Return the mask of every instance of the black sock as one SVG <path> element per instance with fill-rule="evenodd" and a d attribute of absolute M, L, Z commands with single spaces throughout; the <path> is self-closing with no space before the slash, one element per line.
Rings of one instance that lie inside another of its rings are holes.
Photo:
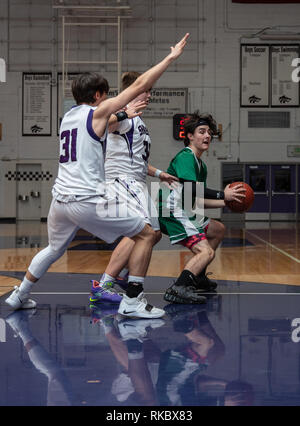
<path fill-rule="evenodd" d="M 195 276 L 191 271 L 187 270 L 183 270 L 179 277 L 178 278 L 175 283 L 175 285 L 182 286 L 194 286 L 196 281 L 196 277 Z"/>
<path fill-rule="evenodd" d="M 206 275 L 206 271 L 207 267 L 206 267 L 196 276 L 201 277 L 205 277 Z"/>
<path fill-rule="evenodd" d="M 141 283 L 129 282 L 128 287 L 126 291 L 126 296 L 128 296 L 130 298 L 134 298 L 138 296 L 143 290 L 143 286 Z"/>

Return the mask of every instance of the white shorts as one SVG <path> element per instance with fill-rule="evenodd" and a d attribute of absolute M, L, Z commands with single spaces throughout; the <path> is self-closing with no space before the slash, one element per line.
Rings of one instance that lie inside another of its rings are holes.
<path fill-rule="evenodd" d="M 111 243 L 121 236 L 133 237 L 142 231 L 145 226 L 145 221 L 139 216 L 130 211 L 127 217 L 113 217 L 103 214 L 107 209 L 108 201 L 105 197 L 99 197 L 98 203 L 83 201 L 77 201 L 66 203 L 53 199 L 50 208 L 48 216 L 48 231 L 49 243 L 54 250 L 66 249 L 69 244 L 73 239 L 76 233 L 79 229 L 83 229 L 108 243 Z"/>
<path fill-rule="evenodd" d="M 130 211 L 134 211 L 136 215 L 144 219 L 144 221 L 150 225 L 154 231 L 160 230 L 157 209 L 149 193 L 146 183 L 127 177 L 119 177 L 113 181 L 107 181 L 107 189 L 109 197 L 116 198 L 122 203 L 129 206 Z"/>

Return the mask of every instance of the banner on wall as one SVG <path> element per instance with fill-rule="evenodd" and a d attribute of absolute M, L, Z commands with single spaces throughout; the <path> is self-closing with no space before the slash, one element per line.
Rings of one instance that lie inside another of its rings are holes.
<path fill-rule="evenodd" d="M 51 73 L 28 73 L 24 72 L 23 75 L 22 92 L 23 96 L 22 111 L 22 136 L 51 136 L 52 118 L 52 90 L 51 81 L 52 77 Z"/>
<path fill-rule="evenodd" d="M 272 75 L 271 106 L 274 107 L 294 107 L 299 106 L 299 82 L 293 82 L 291 77 L 292 69 L 292 61 L 300 56 L 299 45 L 271 45 L 271 71 Z"/>
<path fill-rule="evenodd" d="M 241 45 L 241 107 L 265 107 L 269 106 L 269 45 Z"/>

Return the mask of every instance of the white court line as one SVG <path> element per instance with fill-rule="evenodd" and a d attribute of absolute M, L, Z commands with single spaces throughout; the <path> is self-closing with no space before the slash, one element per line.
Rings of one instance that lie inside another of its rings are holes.
<path fill-rule="evenodd" d="M 200 294 L 207 295 L 217 296 L 220 295 L 276 295 L 299 296 L 300 292 L 298 293 L 283 293 L 253 292 L 249 293 L 243 292 L 218 292 L 213 294 L 211 293 L 202 293 Z M 88 295 L 91 293 L 81 292 L 32 292 L 31 295 Z M 154 293 L 145 292 L 146 295 L 164 295 L 165 293 L 156 292 Z"/>
<path fill-rule="evenodd" d="M 256 238 L 262 242 L 269 246 L 273 249 L 278 251 L 282 254 L 288 257 L 294 261 L 300 264 L 300 260 L 291 255 L 285 251 L 279 248 L 263 239 L 254 234 L 247 230 L 246 231 L 247 233 Z"/>

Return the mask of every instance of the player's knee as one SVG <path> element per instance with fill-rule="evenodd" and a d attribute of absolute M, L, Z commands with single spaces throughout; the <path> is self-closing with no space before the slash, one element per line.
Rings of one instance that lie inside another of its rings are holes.
<path fill-rule="evenodd" d="M 226 230 L 226 226 L 223 223 L 219 222 L 219 232 L 220 238 L 222 241 L 225 235 Z"/>
<path fill-rule="evenodd" d="M 155 232 L 152 228 L 152 227 L 147 224 L 146 224 L 142 231 L 134 237 L 131 239 L 138 240 L 142 240 L 150 242 L 153 246 L 155 239 Z"/>
<path fill-rule="evenodd" d="M 210 246 L 206 245 L 205 246 L 203 245 L 198 244 L 193 247 L 193 253 L 197 255 L 201 255 L 201 257 L 203 257 L 207 258 L 207 261 L 211 261 L 214 257 L 214 251 Z"/>
<path fill-rule="evenodd" d="M 63 255 L 65 250 L 64 249 L 56 250 L 51 247 L 51 245 L 48 245 L 48 246 L 35 255 L 30 264 L 28 269 L 32 275 L 38 279 L 46 272 L 51 265 Z"/>
<path fill-rule="evenodd" d="M 206 262 L 210 262 L 214 259 L 215 253 L 215 252 L 211 247 L 207 246 L 197 246 L 197 254 L 200 254 L 202 258 L 204 257 L 206 261 Z"/>
<path fill-rule="evenodd" d="M 209 247 L 208 249 L 207 247 L 207 253 L 209 262 L 210 262 L 214 259 L 215 255 L 215 250 L 213 248 Z"/>
<path fill-rule="evenodd" d="M 222 241 L 224 237 L 226 230 L 226 228 L 224 224 L 218 221 L 215 221 L 213 227 L 213 236 L 219 240 Z"/>
<path fill-rule="evenodd" d="M 161 240 L 162 236 L 162 234 L 160 230 L 156 230 L 158 231 L 155 231 L 155 239 L 154 244 L 156 244 Z"/>

